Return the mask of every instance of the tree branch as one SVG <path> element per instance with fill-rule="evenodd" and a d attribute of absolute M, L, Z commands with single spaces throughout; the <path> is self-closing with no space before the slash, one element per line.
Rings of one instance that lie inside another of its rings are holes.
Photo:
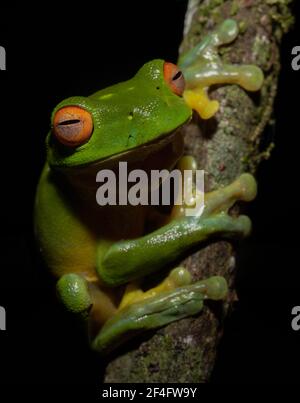
<path fill-rule="evenodd" d="M 205 169 L 207 190 L 211 190 L 231 182 L 244 171 L 255 172 L 261 160 L 268 157 L 273 145 L 269 144 L 263 149 L 265 128 L 270 123 L 280 67 L 279 56 L 279 48 L 283 34 L 287 32 L 293 20 L 289 6 L 291 0 L 190 0 L 185 19 L 184 38 L 180 48 L 180 52 L 187 50 L 198 42 L 203 36 L 226 18 L 235 18 L 239 23 L 241 33 L 234 43 L 221 49 L 223 59 L 231 63 L 258 64 L 265 72 L 265 82 L 260 94 L 250 94 L 236 86 L 223 86 L 213 89 L 210 96 L 220 101 L 220 110 L 215 119 L 204 122 L 195 117 L 189 126 L 185 129 L 186 153 L 196 156 L 200 169 Z M 235 299 L 234 282 L 236 272 L 235 249 L 233 244 L 226 241 L 218 241 L 203 247 L 184 261 L 184 265 L 189 269 L 196 281 L 216 274 L 225 276 L 230 286 L 230 292 L 221 312 L 218 304 L 209 304 L 198 317 L 188 318 L 171 324 L 147 338 L 141 344 L 141 339 L 131 345 L 132 350 L 113 358 L 106 368 L 105 382 L 207 382 L 213 369 L 218 343 L 222 334 L 222 323 Z"/>

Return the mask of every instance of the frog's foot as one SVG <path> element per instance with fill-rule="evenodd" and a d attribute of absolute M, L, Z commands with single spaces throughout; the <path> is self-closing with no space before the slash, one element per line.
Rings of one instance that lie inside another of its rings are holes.
<path fill-rule="evenodd" d="M 144 292 L 140 287 L 139 281 L 132 282 L 127 285 L 122 299 L 119 306 L 118 311 L 129 305 L 145 299 L 151 297 L 155 296 L 162 292 L 171 290 L 181 286 L 183 286 L 191 284 L 192 280 L 191 276 L 188 270 L 183 267 L 178 267 L 173 269 L 169 274 L 159 285 Z"/>
<path fill-rule="evenodd" d="M 244 201 L 250 201 L 254 199 L 256 195 L 257 189 L 255 178 L 250 173 L 245 173 L 229 185 L 214 191 L 205 194 L 205 206 L 200 218 L 200 222 L 202 225 L 202 232 L 208 237 L 218 234 L 226 238 L 247 237 L 251 231 L 251 221 L 249 217 L 242 215 L 237 217 L 233 217 L 228 214 L 228 210 L 232 207 L 235 202 L 239 200 Z"/>
<path fill-rule="evenodd" d="M 216 113 L 219 107 L 218 101 L 211 101 L 208 97 L 207 92 L 209 87 L 215 84 L 237 84 L 249 91 L 256 91 L 261 88 L 263 81 L 263 73 L 261 69 L 254 65 L 235 65 L 223 63 L 218 53 L 218 47 L 232 42 L 238 36 L 238 26 L 235 20 L 227 19 L 212 32 L 205 37 L 201 42 L 185 54 L 180 57 L 178 64 L 182 70 L 186 81 L 186 89 L 184 93 L 184 98 L 187 103 L 192 109 L 196 110 L 203 119 L 208 119 Z"/>
<path fill-rule="evenodd" d="M 203 307 L 203 301 L 206 299 L 220 300 L 225 298 L 227 294 L 227 285 L 226 280 L 222 277 L 215 276 L 203 281 L 200 281 L 194 284 L 180 287 L 173 290 L 165 291 L 134 303 L 127 305 L 107 321 L 93 342 L 92 347 L 99 352 L 105 353 L 116 347 L 130 338 L 143 331 L 160 327 L 177 320 L 199 313 Z"/>
<path fill-rule="evenodd" d="M 204 209 L 201 215 L 203 218 L 222 213 L 227 213 L 229 208 L 238 200 L 245 201 L 251 201 L 256 197 L 257 189 L 257 185 L 254 177 L 248 173 L 244 173 L 229 185 L 221 188 L 215 191 L 209 192 L 204 195 L 202 190 L 197 188 L 195 181 L 195 175 L 197 168 L 197 163 L 194 157 L 188 155 L 181 158 L 178 163 L 176 168 L 181 171 L 182 178 L 184 178 L 184 171 L 189 169 L 192 173 L 192 179 L 193 183 L 188 185 L 192 188 L 192 192 L 189 194 L 188 199 L 184 198 L 183 203 L 179 204 L 173 206 L 170 216 L 170 221 L 187 215 L 186 210 L 197 205 L 204 199 Z M 184 197 L 184 193 L 182 189 L 182 193 Z"/>
<path fill-rule="evenodd" d="M 227 213 L 229 208 L 238 200 L 247 202 L 251 201 L 256 197 L 257 191 L 257 186 L 255 178 L 250 173 L 245 173 L 240 175 L 236 180 L 229 185 L 214 191 L 205 194 L 205 206 L 204 211 L 202 217 L 204 218 L 209 216 L 213 216 L 217 214 L 223 213 Z"/>

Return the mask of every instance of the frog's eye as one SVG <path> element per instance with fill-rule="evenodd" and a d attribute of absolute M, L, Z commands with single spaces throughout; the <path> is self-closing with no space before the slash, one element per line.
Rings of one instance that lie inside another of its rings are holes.
<path fill-rule="evenodd" d="M 167 62 L 165 62 L 163 67 L 164 77 L 165 80 L 171 89 L 175 94 L 180 96 L 183 94 L 185 86 L 185 81 L 182 73 L 179 68 L 175 64 Z"/>
<path fill-rule="evenodd" d="M 59 142 L 67 146 L 74 147 L 78 146 L 86 142 L 91 137 L 93 130 L 93 122 L 91 114 L 86 110 L 80 107 L 76 106 L 67 106 L 63 107 L 56 112 L 53 121 L 53 132 Z"/>

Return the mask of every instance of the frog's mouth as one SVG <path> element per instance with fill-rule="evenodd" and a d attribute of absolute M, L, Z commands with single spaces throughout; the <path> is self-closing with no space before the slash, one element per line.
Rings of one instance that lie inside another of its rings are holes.
<path fill-rule="evenodd" d="M 57 166 L 55 169 L 62 172 L 69 180 L 73 184 L 86 189 L 94 188 L 97 184 L 95 180 L 97 174 L 101 169 L 112 170 L 118 178 L 119 162 L 127 162 L 128 173 L 136 169 L 143 170 L 148 176 L 152 170 L 172 169 L 183 153 L 184 144 L 182 126 L 181 127 L 155 140 L 144 144 L 121 153 L 115 154 L 107 158 L 100 159 L 90 163 L 78 165 L 66 166 Z"/>
<path fill-rule="evenodd" d="M 150 155 L 161 154 L 161 150 L 165 149 L 167 146 L 171 145 L 172 150 L 168 146 L 168 152 L 174 152 L 178 153 L 178 147 L 182 152 L 183 142 L 183 129 L 186 123 L 173 131 L 159 137 L 144 144 L 134 147 L 123 152 L 114 154 L 108 157 L 105 157 L 94 161 L 81 164 L 67 165 L 61 165 L 51 164 L 51 166 L 58 170 L 69 171 L 73 170 L 79 173 L 78 171 L 91 170 L 99 170 L 105 166 L 105 169 L 113 169 L 116 164 L 121 161 L 126 161 L 128 164 L 133 165 L 137 164 L 138 168 L 142 164 L 140 163 L 146 160 Z M 165 160 L 168 159 L 168 154 L 161 157 Z"/>

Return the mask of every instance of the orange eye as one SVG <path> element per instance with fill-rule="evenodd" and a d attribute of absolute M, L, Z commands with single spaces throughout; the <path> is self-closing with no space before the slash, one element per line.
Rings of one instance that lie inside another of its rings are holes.
<path fill-rule="evenodd" d="M 185 81 L 182 73 L 176 65 L 172 63 L 166 62 L 165 62 L 163 67 L 164 77 L 165 80 L 175 94 L 180 96 L 183 94 L 185 86 Z"/>
<path fill-rule="evenodd" d="M 66 146 L 75 147 L 84 143 L 91 137 L 93 130 L 93 122 L 91 114 L 83 108 L 76 106 L 67 106 L 63 107 L 57 111 L 54 117 L 53 124 L 53 132 L 56 137 L 59 141 Z"/>

